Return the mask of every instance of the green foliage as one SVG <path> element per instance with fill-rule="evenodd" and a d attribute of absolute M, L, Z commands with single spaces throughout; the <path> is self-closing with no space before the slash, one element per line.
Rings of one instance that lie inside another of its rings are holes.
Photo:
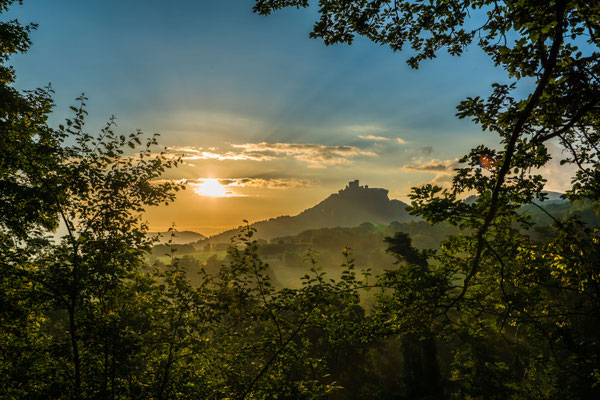
<path fill-rule="evenodd" d="M 53 105 L 51 97 L 52 92 L 50 88 L 40 89 L 20 93 L 11 86 L 15 79 L 15 70 L 5 64 L 12 55 L 27 51 L 31 43 L 28 35 L 37 27 L 33 24 L 23 26 L 17 21 L 0 21 L 0 108 L 0 216 L 0 231 L 23 237 L 30 228 L 40 225 L 46 228 L 56 227 L 57 210 L 53 196 L 57 182 L 55 172 L 63 156 L 60 150 L 60 135 L 46 125 L 47 117 Z M 16 0 L 2 0 L 0 4 L 0 12 L 6 11 Z"/>
<path fill-rule="evenodd" d="M 145 206 L 171 201 L 179 186 L 171 183 L 153 184 L 165 169 L 174 166 L 179 162 L 153 153 L 156 137 L 147 140 L 142 151 L 135 156 L 125 154 L 125 148 L 134 148 L 141 144 L 141 131 L 127 136 L 115 134 L 112 119 L 96 138 L 84 131 L 85 100 L 82 96 L 79 107 L 73 107 L 75 116 L 53 133 L 62 158 L 48 175 L 37 177 L 42 185 L 48 177 L 52 182 L 46 186 L 52 190 L 48 201 L 60 216 L 67 235 L 56 241 L 37 234 L 37 229 L 30 230 L 22 241 L 20 236 L 4 236 L 1 267 L 3 303 L 15 312 L 20 309 L 28 310 L 27 321 L 15 321 L 3 325 L 2 335 L 8 349 L 21 349 L 24 359 L 42 357 L 35 364 L 41 371 L 60 375 L 43 381 L 35 378 L 35 385 L 28 387 L 29 372 L 5 382 L 7 394 L 28 388 L 30 396 L 50 397 L 77 396 L 94 398 L 93 392 L 106 393 L 107 363 L 126 364 L 125 360 L 116 359 L 116 355 L 123 356 L 129 343 L 121 322 L 122 314 L 128 312 L 126 301 L 132 296 L 129 291 L 151 242 L 145 235 L 146 227 L 141 221 L 141 213 Z M 3 356 L 1 364 L 3 373 L 18 372 L 17 358 Z M 99 387 L 91 384 L 104 375 L 105 380 Z M 20 176 L 20 171 L 13 171 L 11 176 Z M 74 144 L 67 146 L 66 137 Z M 4 226 L 11 229 L 10 220 Z M 31 324 L 38 328 L 31 332 Z"/>
<path fill-rule="evenodd" d="M 547 140 L 557 138 L 569 155 L 563 162 L 579 168 L 566 198 L 595 206 L 600 198 L 598 172 L 599 39 L 600 5 L 587 1 L 359 1 L 323 0 L 313 34 L 328 43 L 351 42 L 357 33 L 399 51 L 407 43 L 416 51 L 408 63 L 414 67 L 443 48 L 458 55 L 475 41 L 508 76 L 509 84 L 492 84 L 492 94 L 485 100 L 475 96 L 459 104 L 459 117 L 468 117 L 501 137 L 501 150 L 479 146 L 464 157 L 450 188 L 427 185 L 413 190 L 411 211 L 453 233 L 434 250 L 415 249 L 409 232 L 390 231 L 386 243 L 398 264 L 373 279 L 357 273 L 352 250 L 345 248 L 338 279 L 329 278 L 312 251 L 306 257 L 309 269 L 298 289 L 275 287 L 253 231 L 248 225 L 229 247 L 227 263 L 200 268 L 192 286 L 187 267 L 198 267 L 190 259 L 177 259 L 172 240 L 169 244 L 169 262 L 152 268 L 146 264 L 152 241 L 141 218 L 144 207 L 171 202 L 178 184 L 156 182 L 159 175 L 179 162 L 153 151 L 157 136 L 145 139 L 140 132 L 117 135 L 112 119 L 98 136 L 85 132 L 85 97 L 72 109 L 74 116 L 54 130 L 45 123 L 52 106 L 50 89 L 20 93 L 11 88 L 15 71 L 3 64 L 0 70 L 0 151 L 0 392 L 5 398 L 138 399 L 360 398 L 571 399 L 598 398 L 600 378 L 600 228 L 573 215 L 555 218 L 551 228 L 538 229 L 522 207 L 544 197 L 544 179 L 536 170 L 548 162 Z M 31 27 L 12 22 L 0 23 L 0 61 L 27 49 Z M 307 7 L 308 0 L 257 0 L 255 11 L 265 14 L 287 6 Z M 334 236 L 310 231 L 305 240 L 339 246 L 347 232 L 339 229 Z M 525 82 L 536 83 L 533 92 L 521 100 L 515 95 Z M 47 236 L 61 222 L 68 233 L 55 241 Z M 361 290 L 371 289 L 375 300 L 367 310 Z M 376 227 L 366 224 L 356 229 L 371 238 Z M 478 194 L 474 203 L 460 200 L 466 192 Z M 0 12 L 16 2 L 0 0 Z"/>
<path fill-rule="evenodd" d="M 169 254 L 170 250 L 172 249 L 176 250 L 179 254 L 186 254 L 193 253 L 197 250 L 193 244 L 170 244 L 172 245 L 164 244 L 157 244 L 152 247 L 152 254 L 158 257 L 166 255 L 164 254 Z"/>
<path fill-rule="evenodd" d="M 458 118 L 469 118 L 500 138 L 501 149 L 478 146 L 463 158 L 449 189 L 430 185 L 413 189 L 411 210 L 431 223 L 448 222 L 464 232 L 447 239 L 436 252 L 428 253 L 427 266 L 406 240 L 395 240 L 400 257 L 411 262 L 394 274 L 384 273 L 383 280 L 393 288 L 384 293 L 381 304 L 390 327 L 403 331 L 410 329 L 429 329 L 441 338 L 455 343 L 451 375 L 456 383 L 455 398 L 597 398 L 599 309 L 597 224 L 583 224 L 577 217 L 554 219 L 554 231 L 536 229 L 526 211 L 534 206 L 536 199 L 543 199 L 545 179 L 539 171 L 549 160 L 547 141 L 557 140 L 567 155 L 561 164 L 574 166 L 577 170 L 566 196 L 570 201 L 592 202 L 597 209 L 600 196 L 599 154 L 600 56 L 600 6 L 599 2 L 556 0 L 548 2 L 533 0 L 516 1 L 468 0 L 399 1 L 319 1 L 319 18 L 311 34 L 327 43 L 351 43 L 356 34 L 399 51 L 408 44 L 413 51 L 407 63 L 416 68 L 422 61 L 434 58 L 441 49 L 458 56 L 471 45 L 478 45 L 507 76 L 507 82 L 493 84 L 488 98 L 469 97 L 458 106 Z M 307 7 L 310 2 L 257 0 L 255 11 L 264 14 L 289 6 Z M 465 193 L 478 195 L 475 202 L 462 202 Z M 529 94 L 521 95 L 526 87 L 534 87 Z"/>
<path fill-rule="evenodd" d="M 360 333 L 365 311 L 359 306 L 360 297 L 357 292 L 361 283 L 357 279 L 351 253 L 346 251 L 347 262 L 343 265 L 342 279 L 338 281 L 329 280 L 316 264 L 315 259 L 309 256 L 310 270 L 304 277 L 302 287 L 298 289 L 276 289 L 271 283 L 267 272 L 268 266 L 261 261 L 257 254 L 257 242 L 251 239 L 254 231 L 250 227 L 244 234 L 236 239 L 238 245 L 230 247 L 230 263 L 223 268 L 216 277 L 219 303 L 229 303 L 224 320 L 228 328 L 221 335 L 216 344 L 220 358 L 213 361 L 214 365 L 231 365 L 224 377 L 231 398 L 274 398 L 311 398 L 335 390 L 346 368 L 343 361 L 361 348 L 361 337 L 351 332 Z M 344 349 L 353 350 L 346 355 Z M 235 360 L 226 360 L 233 356 Z M 231 352 L 232 347 L 238 351 Z"/>
<path fill-rule="evenodd" d="M 266 265 L 260 260 L 250 227 L 229 248 L 229 263 L 211 274 L 201 270 L 192 287 L 185 264 L 174 257 L 176 249 L 169 241 L 170 263 L 151 271 L 145 261 L 152 242 L 141 219 L 144 207 L 170 201 L 179 186 L 172 183 L 154 183 L 164 170 L 177 165 L 178 161 L 153 152 L 156 136 L 143 143 L 140 131 L 128 136 L 115 134 L 111 120 L 97 137 L 85 132 L 85 98 L 81 97 L 79 107 L 73 107 L 74 116 L 55 132 L 63 157 L 54 169 L 61 185 L 54 188 L 56 209 L 68 234 L 55 241 L 38 234 L 37 227 L 24 234 L 25 241 L 3 235 L 1 268 L 2 320 L 0 339 L 4 350 L 0 358 L 2 391 L 12 398 L 312 398 L 335 391 L 348 374 L 350 356 L 360 358 L 365 338 L 360 335 L 365 318 L 358 293 L 359 285 L 351 253 L 346 251 L 341 281 L 329 280 L 312 259 L 312 271 L 304 277 L 302 289 L 277 289 L 271 284 Z M 142 150 L 134 155 L 127 152 L 139 146 Z"/>
<path fill-rule="evenodd" d="M 385 237 L 394 235 L 400 231 L 410 234 L 416 246 L 421 249 L 438 246 L 446 236 L 452 233 L 457 233 L 457 229 L 447 224 L 442 224 L 432 227 L 429 223 L 422 222 L 393 223 L 387 226 L 365 223 L 353 228 L 326 228 L 309 230 L 297 235 L 276 238 L 259 246 L 258 253 L 263 259 L 268 260 L 277 283 L 284 286 L 293 286 L 298 284 L 296 277 L 305 269 L 304 256 L 308 248 L 318 254 L 320 262 L 332 276 L 337 277 L 337 266 L 344 261 L 339 249 L 346 247 L 352 248 L 355 253 L 356 264 L 363 269 L 369 268 L 375 273 L 380 273 L 387 269 L 391 269 L 395 258 L 386 253 Z M 295 277 L 288 279 L 284 271 Z"/>
<path fill-rule="evenodd" d="M 192 287 L 185 266 L 174 256 L 176 249 L 169 243 L 171 262 L 151 272 L 144 263 L 152 242 L 140 217 L 144 207 L 170 201 L 178 184 L 154 182 L 166 168 L 176 166 L 178 161 L 153 152 L 156 136 L 142 144 L 141 132 L 126 136 L 115 134 L 111 120 L 97 137 L 85 132 L 85 98 L 81 98 L 73 118 L 57 130 L 63 158 L 57 168 L 61 184 L 56 206 L 67 234 L 56 241 L 29 231 L 24 242 L 4 236 L 2 259 L 2 328 L 0 337 L 5 351 L 0 357 L 3 391 L 13 398 L 272 398 L 309 398 L 335 390 L 348 367 L 345 354 L 361 353 L 363 338 L 346 332 L 360 332 L 365 317 L 357 290 L 361 283 L 357 280 L 351 253 L 346 251 L 340 281 L 329 280 L 313 260 L 311 272 L 305 276 L 301 290 L 273 288 L 267 268 L 257 255 L 257 243 L 250 228 L 229 248 L 229 263 L 211 274 L 203 270 Z M 126 152 L 141 145 L 141 151 L 134 156 Z M 64 143 L 68 136 L 72 145 Z"/>

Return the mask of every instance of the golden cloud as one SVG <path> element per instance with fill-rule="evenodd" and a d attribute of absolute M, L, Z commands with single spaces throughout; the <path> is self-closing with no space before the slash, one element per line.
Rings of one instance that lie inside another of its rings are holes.
<path fill-rule="evenodd" d="M 258 143 L 228 144 L 234 150 L 220 150 L 214 147 L 206 149 L 190 146 L 175 146 L 167 147 L 165 156 L 172 158 L 179 157 L 186 162 L 197 160 L 211 160 L 222 161 L 226 160 L 241 161 L 270 161 L 285 158 L 291 158 L 308 163 L 310 167 L 322 167 L 349 163 L 351 158 L 359 156 L 378 156 L 375 152 L 348 145 L 329 145 L 289 143 L 273 143 L 261 142 Z"/>
<path fill-rule="evenodd" d="M 390 139 L 386 137 L 381 136 L 369 135 L 358 135 L 359 138 L 364 140 L 373 141 L 389 141 Z"/>
<path fill-rule="evenodd" d="M 455 171 L 453 170 L 458 167 L 458 159 L 446 160 L 433 159 L 431 160 L 417 165 L 413 164 L 406 164 L 401 168 L 408 171 L 425 172 L 429 172 L 439 174 L 451 174 Z"/>
<path fill-rule="evenodd" d="M 336 145 L 332 146 L 317 144 L 279 143 L 272 143 L 263 142 L 257 143 L 234 144 L 232 147 L 242 149 L 242 154 L 263 154 L 269 157 L 289 157 L 309 163 L 312 166 L 317 166 L 336 165 L 348 163 L 350 158 L 358 156 L 376 156 L 376 153 L 353 146 L 343 145 Z"/>
<path fill-rule="evenodd" d="M 304 179 L 288 178 L 257 178 L 243 177 L 241 178 L 205 178 L 189 179 L 185 180 L 185 183 L 192 185 L 202 184 L 208 181 L 217 181 L 221 186 L 228 187 L 244 187 L 253 188 L 276 189 L 287 189 L 307 186 L 311 185 L 310 181 Z"/>

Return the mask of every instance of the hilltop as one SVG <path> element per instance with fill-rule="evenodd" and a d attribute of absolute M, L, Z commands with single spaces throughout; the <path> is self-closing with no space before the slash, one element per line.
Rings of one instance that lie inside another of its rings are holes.
<path fill-rule="evenodd" d="M 395 222 L 405 222 L 417 220 L 417 218 L 409 215 L 406 209 L 407 205 L 401 201 L 388 199 L 388 190 L 381 188 L 371 188 L 367 185 L 361 186 L 357 179 L 348 183 L 346 187 L 331 195 L 316 205 L 294 216 L 283 216 L 253 223 L 251 227 L 257 230 L 256 238 L 269 240 L 277 237 L 295 235 L 307 230 L 312 229 L 342 227 L 354 227 L 366 222 L 385 225 Z M 204 240 L 203 243 L 219 243 L 226 242 L 240 231 L 240 228 L 229 230 Z"/>
<path fill-rule="evenodd" d="M 175 232 L 175 237 L 173 237 L 173 244 L 185 244 L 202 240 L 206 238 L 206 236 L 196 232 L 195 231 L 179 231 Z M 163 232 L 148 232 L 147 235 L 151 237 L 158 235 L 159 241 L 158 243 L 163 244 L 167 243 L 171 238 L 171 233 L 167 231 Z"/>

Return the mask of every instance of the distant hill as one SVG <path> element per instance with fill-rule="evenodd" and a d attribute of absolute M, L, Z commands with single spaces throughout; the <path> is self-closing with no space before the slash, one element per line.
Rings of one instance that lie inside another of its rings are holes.
<path fill-rule="evenodd" d="M 306 210 L 295 216 L 283 216 L 250 224 L 253 228 L 257 229 L 257 238 L 269 240 L 277 237 L 295 235 L 310 229 L 341 227 L 355 227 L 365 222 L 387 225 L 393 222 L 403 222 L 414 221 L 419 219 L 408 214 L 406 210 L 407 204 L 397 200 L 390 200 L 388 196 L 388 190 L 379 188 L 371 188 L 359 185 L 359 180 L 351 182 L 343 189 L 331 195 L 317 205 Z M 202 243 L 219 243 L 226 242 L 239 232 L 239 228 L 220 233 L 207 239 Z"/>
<path fill-rule="evenodd" d="M 538 200 L 534 200 L 534 203 L 541 205 L 558 204 L 568 203 L 568 200 L 562 198 L 563 194 L 564 193 L 549 191 L 542 192 L 546 195 L 546 199 L 542 202 Z M 468 204 L 472 204 L 479 198 L 475 195 L 471 195 L 463 201 Z"/>
<path fill-rule="evenodd" d="M 545 191 L 544 194 L 545 192 L 547 198 L 542 202 L 535 200 L 534 202 L 537 204 L 543 205 L 556 204 L 564 204 L 569 202 L 569 201 L 561 197 L 565 194 L 564 193 L 549 191 Z"/>
<path fill-rule="evenodd" d="M 206 236 L 196 232 L 190 231 L 178 231 L 174 233 L 176 235 L 173 239 L 173 244 L 185 244 L 195 242 L 202 240 L 206 238 Z M 152 236 L 159 235 L 159 242 L 157 243 L 163 244 L 167 243 L 171 237 L 171 233 L 167 231 L 168 232 L 148 232 L 147 235 Z"/>
<path fill-rule="evenodd" d="M 533 223 L 538 226 L 545 226 L 552 225 L 553 221 L 552 217 L 558 219 L 564 219 L 575 216 L 579 217 L 586 224 L 594 225 L 600 223 L 600 215 L 594 209 L 595 201 L 589 199 L 579 200 L 572 202 L 562 197 L 564 194 L 559 192 L 545 191 L 546 199 L 542 202 L 534 199 L 533 204 L 524 205 L 520 207 L 519 212 L 530 216 Z M 477 200 L 477 196 L 472 195 L 464 200 L 465 203 L 471 204 Z"/>
<path fill-rule="evenodd" d="M 542 203 L 538 203 L 545 211 L 534 205 L 527 205 L 522 207 L 521 210 L 523 213 L 531 216 L 534 223 L 538 225 L 551 225 L 553 221 L 546 213 L 557 219 L 565 219 L 574 216 L 578 216 L 581 220 L 587 224 L 592 225 L 600 224 L 600 216 L 594 209 L 595 201 L 587 199 L 571 202 L 564 200 L 548 200 Z"/>

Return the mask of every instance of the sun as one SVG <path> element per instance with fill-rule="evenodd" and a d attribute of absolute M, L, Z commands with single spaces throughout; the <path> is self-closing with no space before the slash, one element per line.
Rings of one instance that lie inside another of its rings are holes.
<path fill-rule="evenodd" d="M 216 197 L 231 197 L 231 192 L 226 191 L 224 186 L 219 183 L 218 179 L 205 179 L 201 184 L 195 185 L 194 189 L 195 193 L 201 196 Z"/>

